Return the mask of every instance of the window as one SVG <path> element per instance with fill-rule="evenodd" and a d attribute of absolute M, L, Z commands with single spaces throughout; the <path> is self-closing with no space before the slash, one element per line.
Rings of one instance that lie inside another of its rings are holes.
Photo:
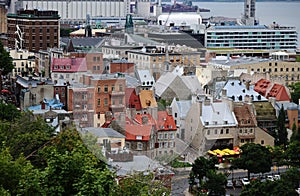
<path fill-rule="evenodd" d="M 289 68 L 286 68 L 286 71 L 289 71 Z"/>
<path fill-rule="evenodd" d="M 137 150 L 142 150 L 143 148 L 143 144 L 139 142 L 137 145 Z"/>
<path fill-rule="evenodd" d="M 249 133 L 253 133 L 253 129 L 250 129 Z"/>
<path fill-rule="evenodd" d="M 210 135 L 210 130 L 207 130 L 207 135 Z"/>
<path fill-rule="evenodd" d="M 112 85 L 111 88 L 112 91 L 115 91 L 115 85 Z"/>
<path fill-rule="evenodd" d="M 61 97 L 65 97 L 65 92 L 62 92 L 61 95 Z"/>
<path fill-rule="evenodd" d="M 163 139 L 163 134 L 161 132 L 158 137 L 159 139 Z"/>
<path fill-rule="evenodd" d="M 121 97 L 119 100 L 119 104 L 122 105 L 123 103 L 123 99 Z"/>
<path fill-rule="evenodd" d="M 170 137 L 169 135 L 170 139 L 174 139 L 174 133 L 170 133 Z"/>
<path fill-rule="evenodd" d="M 241 139 L 241 143 L 244 143 L 245 142 L 244 139 Z"/>
<path fill-rule="evenodd" d="M 100 99 L 99 98 L 97 101 L 98 105 L 99 107 L 101 103 Z"/>
<path fill-rule="evenodd" d="M 104 105 L 107 106 L 108 106 L 108 98 L 104 98 Z"/>
<path fill-rule="evenodd" d="M 97 91 L 99 94 L 101 92 L 101 88 L 102 87 L 98 86 Z"/>
<path fill-rule="evenodd" d="M 261 140 L 261 145 L 264 145 L 264 140 Z"/>
<path fill-rule="evenodd" d="M 242 133 L 243 131 L 241 128 L 239 132 Z"/>
<path fill-rule="evenodd" d="M 97 117 L 99 120 L 100 118 L 100 112 L 98 112 Z"/>
<path fill-rule="evenodd" d="M 169 147 L 172 148 L 174 147 L 174 143 L 173 142 L 169 142 Z"/>
<path fill-rule="evenodd" d="M 174 117 L 176 118 L 177 117 L 177 113 L 174 113 Z"/>
<path fill-rule="evenodd" d="M 226 134 L 229 134 L 229 129 L 226 129 Z"/>
<path fill-rule="evenodd" d="M 108 85 L 105 85 L 104 88 L 104 92 L 107 93 L 108 91 Z"/>
<path fill-rule="evenodd" d="M 164 135 L 164 139 L 168 139 L 168 134 L 166 132 Z"/>
<path fill-rule="evenodd" d="M 220 132 L 220 134 L 223 134 L 223 129 L 221 129 Z"/>
<path fill-rule="evenodd" d="M 214 134 L 218 134 L 218 131 L 217 128 L 214 132 Z"/>
<path fill-rule="evenodd" d="M 123 85 L 121 84 L 119 84 L 119 91 L 123 91 Z"/>

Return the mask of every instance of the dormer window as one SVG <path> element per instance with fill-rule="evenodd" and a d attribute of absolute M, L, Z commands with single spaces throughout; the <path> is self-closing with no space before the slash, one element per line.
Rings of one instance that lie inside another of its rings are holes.
<path fill-rule="evenodd" d="M 61 70 L 65 68 L 64 67 L 62 64 L 60 67 Z"/>
<path fill-rule="evenodd" d="M 228 124 L 228 121 L 224 121 L 224 124 Z"/>
<path fill-rule="evenodd" d="M 142 136 L 137 135 L 136 138 L 136 140 L 142 140 Z"/>
<path fill-rule="evenodd" d="M 69 70 L 70 69 L 70 65 L 67 65 L 66 68 L 67 69 Z"/>
<path fill-rule="evenodd" d="M 209 125 L 209 122 L 207 121 L 205 121 L 205 125 Z"/>
<path fill-rule="evenodd" d="M 56 65 L 55 64 L 54 69 L 58 69 L 58 66 Z"/>
<path fill-rule="evenodd" d="M 170 125 L 167 127 L 171 129 L 172 127 L 172 125 Z"/>

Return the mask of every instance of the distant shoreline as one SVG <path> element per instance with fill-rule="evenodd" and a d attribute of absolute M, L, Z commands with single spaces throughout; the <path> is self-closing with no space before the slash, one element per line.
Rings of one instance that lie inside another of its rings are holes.
<path fill-rule="evenodd" d="M 244 0 L 192 0 L 192 2 L 244 2 Z M 300 2 L 300 0 L 256 0 L 256 2 L 287 2 L 285 3 L 292 2 Z M 171 0 L 162 0 L 162 2 L 171 2 Z M 185 0 L 177 0 L 177 2 L 182 2 Z"/>

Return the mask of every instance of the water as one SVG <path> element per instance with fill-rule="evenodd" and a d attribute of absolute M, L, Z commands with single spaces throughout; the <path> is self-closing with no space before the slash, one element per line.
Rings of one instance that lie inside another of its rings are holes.
<path fill-rule="evenodd" d="M 299 9 L 300 7 L 300 2 L 256 2 L 256 17 L 261 25 L 269 25 L 275 22 L 282 26 L 295 26 L 298 33 L 298 48 L 300 45 L 300 19 L 299 21 L 300 15 Z M 207 18 L 211 16 L 223 16 L 233 18 L 240 18 L 243 13 L 244 7 L 244 2 L 193 2 L 193 5 L 196 5 L 201 8 L 207 8 L 211 11 L 206 13 L 205 12 L 201 13 L 203 18 Z"/>

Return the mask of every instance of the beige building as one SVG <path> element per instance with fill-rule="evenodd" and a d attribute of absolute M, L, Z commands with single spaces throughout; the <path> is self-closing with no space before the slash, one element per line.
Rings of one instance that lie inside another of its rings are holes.
<path fill-rule="evenodd" d="M 150 49 L 144 48 L 138 51 L 134 50 L 131 50 L 127 52 L 128 58 L 128 62 L 135 63 L 137 69 L 145 70 L 149 70 L 153 76 L 156 81 L 163 72 L 169 71 L 173 71 L 176 66 L 180 65 L 188 67 L 200 65 L 200 55 L 203 53 L 190 50 L 183 51 L 175 48 L 169 47 L 167 51 L 165 46 L 161 46 L 156 48 Z"/>
<path fill-rule="evenodd" d="M 6 17 L 7 11 L 6 9 L 4 4 L 3 6 L 0 2 L 0 34 L 5 33 L 7 33 L 7 19 Z"/>
<path fill-rule="evenodd" d="M 292 84 L 298 82 L 300 82 L 300 62 L 281 61 L 279 60 L 269 60 L 265 61 L 257 62 L 252 63 L 250 62 L 246 64 L 242 64 L 231 66 L 230 69 L 231 71 L 237 69 L 246 69 L 248 74 L 259 73 L 269 72 L 270 81 L 271 80 L 276 80 L 276 78 L 284 78 L 285 80 L 285 84 L 287 85 Z"/>
<path fill-rule="evenodd" d="M 18 75 L 26 75 L 34 73 L 38 73 L 38 69 L 36 66 L 36 59 L 34 53 L 27 50 L 21 50 L 13 49 L 15 50 L 10 50 L 10 56 L 11 56 L 13 60 L 14 68 L 12 72 L 13 77 L 15 77 Z"/>

